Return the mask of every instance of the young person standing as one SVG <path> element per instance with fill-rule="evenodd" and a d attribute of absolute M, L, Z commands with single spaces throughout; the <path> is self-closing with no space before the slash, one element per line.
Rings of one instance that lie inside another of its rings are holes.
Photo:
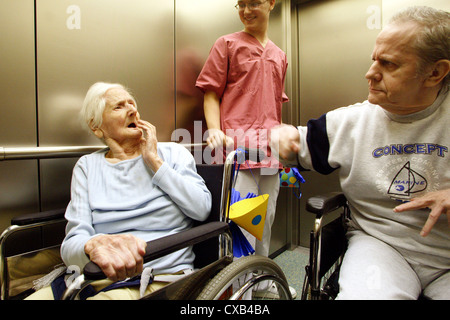
<path fill-rule="evenodd" d="M 288 98 L 284 92 L 284 83 L 287 67 L 287 55 L 268 38 L 269 16 L 275 5 L 275 0 L 238 1 L 236 8 L 244 28 L 242 31 L 222 36 L 214 44 L 196 83 L 197 87 L 204 92 L 204 111 L 209 135 L 207 139 L 208 146 L 217 151 L 225 147 L 228 152 L 242 146 L 264 150 L 268 157 L 260 163 L 249 161 L 249 165 L 241 164 L 235 188 L 244 196 L 249 192 L 257 194 L 269 194 L 269 199 L 262 241 L 256 239 L 244 231 L 247 237 L 254 247 L 256 254 L 268 256 L 271 236 L 271 227 L 274 219 L 279 188 L 278 172 L 281 167 L 278 161 L 272 157 L 268 143 L 268 131 L 281 123 L 282 102 L 287 102 Z"/>

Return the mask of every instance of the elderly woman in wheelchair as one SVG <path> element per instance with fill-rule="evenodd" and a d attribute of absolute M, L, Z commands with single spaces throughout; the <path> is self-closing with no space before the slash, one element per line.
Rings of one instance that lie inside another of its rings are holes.
<path fill-rule="evenodd" d="M 81 113 L 88 128 L 107 145 L 107 149 L 80 158 L 73 171 L 71 190 L 71 200 L 67 208 L 65 216 L 67 220 L 66 236 L 61 246 L 61 256 L 66 266 L 77 266 L 81 271 L 90 260 L 98 265 L 108 279 L 92 283 L 97 291 L 103 289 L 113 282 L 131 278 L 140 273 L 147 267 L 151 267 L 155 274 L 182 274 L 192 267 L 194 256 L 191 247 L 184 248 L 144 265 L 143 257 L 146 251 L 146 241 L 192 228 L 193 220 L 204 221 L 211 211 L 211 195 L 202 178 L 196 171 L 194 158 L 187 149 L 174 143 L 157 143 L 155 126 L 141 119 L 137 107 L 136 101 L 122 85 L 98 82 L 88 90 Z M 138 285 L 130 283 L 129 288 L 115 289 L 92 295 L 92 299 L 134 299 L 141 297 L 140 288 L 144 294 L 155 290 L 160 284 L 156 283 L 149 285 L 138 281 Z M 50 287 L 38 291 L 28 298 L 32 299 L 53 298 Z"/>
<path fill-rule="evenodd" d="M 27 296 L 31 299 L 195 299 L 202 300 L 255 298 L 251 294 L 254 288 L 259 288 L 256 299 L 292 299 L 284 273 L 274 261 L 266 257 L 253 255 L 233 260 L 233 240 L 228 221 L 235 152 L 230 153 L 224 165 L 195 164 L 191 153 L 183 146 L 172 143 L 157 143 L 153 126 L 139 117 L 134 99 L 123 86 L 116 84 L 97 83 L 90 88 L 86 96 L 82 113 L 89 129 L 106 144 L 109 148 L 80 158 L 73 171 L 70 202 L 67 208 L 24 215 L 13 219 L 12 226 L 2 233 L 1 240 L 1 299 L 19 299 Z M 38 260 L 43 267 L 18 277 L 21 268 L 35 265 Z M 54 261 L 62 258 L 65 265 L 54 269 Z M 28 280 L 40 276 L 31 287 Z M 63 229 L 66 223 L 62 216 L 64 212 L 67 223 L 65 235 Z M 54 259 L 41 263 L 49 255 Z M 263 289 L 271 287 L 277 291 Z"/>

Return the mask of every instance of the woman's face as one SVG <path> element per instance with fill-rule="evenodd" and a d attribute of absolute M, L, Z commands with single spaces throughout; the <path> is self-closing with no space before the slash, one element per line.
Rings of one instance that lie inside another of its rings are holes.
<path fill-rule="evenodd" d="M 140 118 L 137 108 L 136 102 L 132 96 L 125 90 L 121 88 L 112 88 L 106 92 L 104 96 L 106 103 L 102 118 L 102 123 L 99 128 L 93 129 L 96 136 L 104 139 L 107 144 L 110 138 L 120 144 L 130 139 L 139 141 L 142 135 L 141 129 L 137 127 L 137 123 Z"/>

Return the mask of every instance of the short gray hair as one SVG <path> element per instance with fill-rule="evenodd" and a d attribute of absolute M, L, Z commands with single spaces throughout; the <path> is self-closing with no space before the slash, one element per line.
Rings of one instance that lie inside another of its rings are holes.
<path fill-rule="evenodd" d="M 107 91 L 113 88 L 121 88 L 128 91 L 123 85 L 116 83 L 97 82 L 90 87 L 86 94 L 80 114 L 82 125 L 91 132 L 91 128 L 97 128 L 101 126 L 102 122 L 102 117 L 104 109 L 105 109 L 106 101 L 104 96 Z"/>
<path fill-rule="evenodd" d="M 450 60 L 450 14 L 445 11 L 423 6 L 410 7 L 403 10 L 396 14 L 390 19 L 389 24 L 395 24 L 407 22 L 414 22 L 421 28 L 412 46 L 417 53 L 419 59 L 418 72 L 423 74 L 427 67 L 440 60 L 445 59 Z M 443 85 L 449 85 L 450 77 L 449 73 L 443 81 Z"/>

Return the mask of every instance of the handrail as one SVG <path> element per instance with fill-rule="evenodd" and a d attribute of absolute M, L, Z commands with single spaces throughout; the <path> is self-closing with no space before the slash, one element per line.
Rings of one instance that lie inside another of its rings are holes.
<path fill-rule="evenodd" d="M 101 146 L 68 146 L 46 147 L 0 147 L 0 161 L 11 160 L 39 159 L 62 158 L 66 158 L 77 157 L 97 151 L 107 147 L 103 145 Z M 207 145 L 204 143 L 196 143 L 192 144 L 181 144 L 187 148 L 202 146 Z"/>
<path fill-rule="evenodd" d="M 60 146 L 56 147 L 18 147 L 6 148 L 0 147 L 0 161 L 9 160 L 39 159 L 58 158 L 64 158 L 77 157 L 103 149 L 106 146 Z"/>
<path fill-rule="evenodd" d="M 58 158 L 65 158 L 81 156 L 85 154 L 91 153 L 105 148 L 105 146 L 60 146 L 56 147 L 18 147 L 6 148 L 0 147 L 0 161 L 7 160 L 39 159 Z"/>

